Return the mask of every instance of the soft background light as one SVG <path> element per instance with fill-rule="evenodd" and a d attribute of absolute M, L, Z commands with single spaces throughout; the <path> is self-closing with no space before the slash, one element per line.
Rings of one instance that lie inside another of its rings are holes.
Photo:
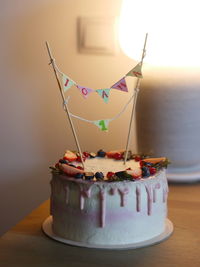
<path fill-rule="evenodd" d="M 154 0 L 142 0 L 138 1 L 134 0 L 123 0 L 119 26 L 119 39 L 122 50 L 131 58 L 139 60 L 141 55 L 141 49 L 143 45 L 145 34 L 147 31 L 149 33 L 148 44 L 147 48 L 148 52 L 144 62 L 146 62 L 156 66 L 171 66 L 175 67 L 190 66 L 200 66 L 200 55 L 199 51 L 200 43 L 200 38 L 198 32 L 198 26 L 200 25 L 199 6 L 199 1 L 195 0 L 188 1 L 182 0 L 170 0 L 166 1 Z"/>

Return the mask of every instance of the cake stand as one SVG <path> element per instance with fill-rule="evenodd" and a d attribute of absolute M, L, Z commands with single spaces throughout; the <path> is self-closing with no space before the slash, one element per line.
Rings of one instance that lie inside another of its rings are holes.
<path fill-rule="evenodd" d="M 151 239 L 145 241 L 132 243 L 131 244 L 121 245 L 103 245 L 91 244 L 69 240 L 62 238 L 54 234 L 52 230 L 52 216 L 50 216 L 42 223 L 42 228 L 45 234 L 49 237 L 57 241 L 61 242 L 65 244 L 76 246 L 89 248 L 104 249 L 116 250 L 129 249 L 135 249 L 157 244 L 167 239 L 172 234 L 173 230 L 173 226 L 172 222 L 168 219 L 166 219 L 164 232 L 157 236 Z"/>

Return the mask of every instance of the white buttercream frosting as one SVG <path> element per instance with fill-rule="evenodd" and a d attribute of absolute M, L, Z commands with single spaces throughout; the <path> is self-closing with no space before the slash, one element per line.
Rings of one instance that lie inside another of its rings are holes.
<path fill-rule="evenodd" d="M 85 166 L 84 170 L 87 172 L 103 172 L 103 173 L 106 177 L 107 172 L 114 172 L 123 171 L 127 169 L 127 168 L 136 169 L 140 165 L 134 160 L 133 159 L 126 162 L 126 164 L 124 164 L 122 160 L 114 160 L 110 158 L 101 158 L 97 157 L 85 161 L 84 166 Z"/>

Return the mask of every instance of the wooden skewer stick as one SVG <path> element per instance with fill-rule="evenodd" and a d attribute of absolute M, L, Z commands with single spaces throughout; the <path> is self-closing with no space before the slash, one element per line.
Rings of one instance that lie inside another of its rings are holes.
<path fill-rule="evenodd" d="M 137 98 L 139 90 L 140 83 L 141 79 L 139 78 L 137 78 L 136 85 L 134 91 L 135 89 L 135 97 L 134 97 L 132 109 L 130 121 L 128 134 L 126 147 L 124 160 L 124 164 L 126 164 L 128 153 L 129 146 L 130 142 L 130 139 L 132 127 L 133 118 L 135 113 Z M 146 33 L 143 49 L 142 55 L 140 63 L 141 63 L 141 67 L 142 69 L 143 61 L 143 60 L 145 56 L 146 49 L 146 45 L 147 41 L 148 33 Z"/>
<path fill-rule="evenodd" d="M 52 65 L 57 82 L 61 95 L 63 102 L 64 108 L 69 120 L 72 131 L 76 144 L 78 151 L 80 155 L 81 161 L 84 169 L 84 163 L 81 150 L 80 147 L 76 132 L 71 118 L 67 104 L 67 102 L 65 100 L 64 92 L 63 92 L 59 79 L 56 69 L 54 59 L 53 59 L 49 44 L 48 43 L 46 40 L 46 45 L 48 53 L 50 58 L 50 62 Z"/>

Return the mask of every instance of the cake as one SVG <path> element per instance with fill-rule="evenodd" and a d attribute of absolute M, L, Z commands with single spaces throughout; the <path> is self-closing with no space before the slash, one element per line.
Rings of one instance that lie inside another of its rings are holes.
<path fill-rule="evenodd" d="M 167 215 L 167 203 L 168 187 L 165 169 L 168 163 L 167 158 L 149 158 L 143 155 L 133 155 L 130 150 L 128 154 L 128 159 L 125 165 L 123 161 L 124 155 L 124 151 L 114 151 L 106 152 L 100 150 L 96 153 L 83 152 L 84 166 L 84 170 L 81 164 L 79 154 L 71 151 L 66 151 L 63 158 L 52 168 L 50 208 L 52 229 L 53 234 L 59 238 L 79 245 L 95 247 L 122 247 L 147 241 L 160 236 L 165 232 Z"/>

